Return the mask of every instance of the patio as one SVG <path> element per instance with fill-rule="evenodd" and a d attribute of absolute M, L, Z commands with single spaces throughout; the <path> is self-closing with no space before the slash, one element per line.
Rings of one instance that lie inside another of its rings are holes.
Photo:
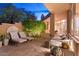
<path fill-rule="evenodd" d="M 74 8 L 72 8 L 74 4 L 62 4 L 64 5 L 60 4 L 56 5 L 58 4 L 45 4 L 46 8 L 51 12 L 51 15 L 49 15 L 50 17 L 49 16 L 46 20 L 45 18 L 46 21 L 43 21 L 39 23 L 40 22 L 36 21 L 33 23 L 29 22 L 29 20 L 27 21 L 23 21 L 23 23 L 19 22 L 21 23 L 16 23 L 14 24 L 13 18 L 12 20 L 12 24 L 3 24 L 3 21 L 1 26 L 0 24 L 0 27 L 1 35 L 6 33 L 10 34 L 12 40 L 16 40 L 14 41 L 18 42 L 16 41 L 23 42 L 25 43 L 17 44 L 19 43 L 11 45 L 10 44 L 7 46 L 2 46 L 0 49 L 0 57 L 1 55 L 4 56 L 49 56 L 50 51 L 48 47 L 49 47 L 49 44 L 48 43 L 50 39 L 50 37 L 48 37 L 44 34 L 45 35 L 41 35 L 44 37 L 40 39 L 38 38 L 37 38 L 31 41 L 26 41 L 28 42 L 20 41 L 26 39 L 23 34 L 19 34 L 22 33 L 21 30 L 22 32 L 24 28 L 26 29 L 28 30 L 25 32 L 35 31 L 29 34 L 29 33 L 28 32 L 27 36 L 31 36 L 30 34 L 35 35 L 33 36 L 37 35 L 36 36 L 43 32 L 43 30 L 40 31 L 41 28 L 44 29 L 45 33 L 47 32 L 49 33 L 51 37 L 55 36 L 55 31 L 54 33 L 55 29 L 55 26 L 57 30 L 58 30 L 59 34 L 67 34 L 67 36 L 71 35 L 69 34 L 74 34 L 75 31 L 72 33 L 71 32 L 72 28 L 71 30 L 71 25 L 69 24 L 73 23 L 69 20 L 72 19 L 72 13 L 73 13 L 72 10 Z M 61 56 L 72 56 L 79 55 L 78 51 L 79 47 L 79 46 L 75 41 L 75 52 L 73 52 L 67 49 L 63 49 L 61 46 L 61 48 L 63 55 Z M 38 25 L 39 24 L 43 24 L 41 27 L 41 25 L 39 26 L 35 26 Z M 62 21 L 65 20 L 64 22 L 64 26 L 63 24 L 61 21 Z M 46 25 L 47 29 L 46 30 L 44 25 Z M 31 22 L 33 20 L 29 18 Z M 73 25 L 73 31 L 75 27 Z M 54 6 L 55 7 L 50 7 L 50 6 Z M 73 15 L 73 17 L 75 17 L 74 14 Z M 59 22 L 59 24 L 57 23 L 55 22 Z M 16 17 L 11 16 L 14 18 Z M 11 28 L 8 30 L 6 29 Z M 74 41 L 77 39 L 73 38 L 76 39 L 72 41 Z M 74 10 L 73 10 L 74 12 L 76 11 Z M 42 23 L 45 22 L 45 24 Z M 32 24 L 31 25 L 31 26 L 28 25 Z M 32 26 L 33 24 L 34 26 Z M 63 26 L 61 26 L 62 24 Z M 23 29 L 23 25 L 24 27 Z M 58 27 L 56 27 L 57 25 Z M 17 26 L 17 30 L 16 28 Z M 30 26 L 30 30 L 29 28 Z M 74 46 L 73 44 L 72 46 Z M 76 6 L 75 7 L 76 9 Z M 68 22 L 65 22 L 66 21 Z M 11 32 L 13 33 L 10 33 Z M 73 51 L 73 48 L 72 49 Z"/>
<path fill-rule="evenodd" d="M 48 44 L 49 39 L 37 39 L 39 40 L 34 40 L 25 42 L 20 44 L 17 44 L 13 45 L 15 44 L 12 45 L 4 46 L 0 48 L 0 56 L 49 56 L 50 54 L 50 50 L 47 48 L 49 47 Z M 79 47 L 78 49 L 79 45 L 77 45 L 78 50 L 77 48 L 75 53 L 68 51 L 68 49 L 62 49 L 63 55 L 66 56 L 74 56 L 79 54 L 77 54 L 78 52 Z"/>
<path fill-rule="evenodd" d="M 1 47 L 0 50 L 0 57 L 1 55 L 4 56 L 44 56 L 48 51 L 49 53 L 49 49 L 44 47 L 44 43 L 48 41 L 48 39 L 42 39 L 38 40 L 34 40 L 30 41 L 20 44 L 10 45 Z"/>

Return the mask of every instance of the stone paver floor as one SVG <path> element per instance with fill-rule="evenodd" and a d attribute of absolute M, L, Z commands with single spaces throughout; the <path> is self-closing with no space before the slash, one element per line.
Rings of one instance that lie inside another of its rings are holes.
<path fill-rule="evenodd" d="M 26 42 L 19 44 L 12 45 L 4 46 L 0 48 L 0 56 L 43 56 L 47 53 L 45 52 L 49 52 L 49 49 L 44 47 L 45 43 L 47 40 L 48 39 L 41 39 L 39 40 L 34 40 Z"/>

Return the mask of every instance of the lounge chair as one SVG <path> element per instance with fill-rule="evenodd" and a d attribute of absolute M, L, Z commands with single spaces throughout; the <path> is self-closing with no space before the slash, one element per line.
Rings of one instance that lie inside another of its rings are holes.
<path fill-rule="evenodd" d="M 34 38 L 26 36 L 24 32 L 20 32 L 18 33 L 20 37 L 20 38 L 25 39 L 31 40 L 34 39 Z"/>
<path fill-rule="evenodd" d="M 20 38 L 26 39 L 27 38 L 25 33 L 23 32 L 18 32 Z"/>
<path fill-rule="evenodd" d="M 20 43 L 27 41 L 27 39 L 20 38 L 17 32 L 9 32 L 10 35 L 12 40 Z"/>

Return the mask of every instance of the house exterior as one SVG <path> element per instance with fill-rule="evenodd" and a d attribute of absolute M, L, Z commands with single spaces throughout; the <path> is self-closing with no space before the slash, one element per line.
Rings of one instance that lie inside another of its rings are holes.
<path fill-rule="evenodd" d="M 45 17 L 42 13 L 41 18 L 41 20 L 46 24 L 46 28 L 45 33 L 51 34 L 50 33 L 50 17 L 51 13 L 48 13 Z"/>

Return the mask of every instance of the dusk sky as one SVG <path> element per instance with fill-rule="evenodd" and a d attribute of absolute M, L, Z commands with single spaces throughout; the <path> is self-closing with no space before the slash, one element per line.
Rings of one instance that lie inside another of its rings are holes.
<path fill-rule="evenodd" d="M 34 13 L 37 18 L 37 20 L 40 20 L 40 18 L 42 14 L 47 15 L 48 14 L 48 10 L 46 8 L 43 3 L 14 3 L 12 4 L 18 8 L 23 8 L 27 11 L 31 11 L 34 12 Z M 2 7 L 1 5 L 0 8 L 5 7 L 3 6 L 7 5 L 7 3 L 5 4 L 6 3 L 2 4 L 1 3 Z"/>

